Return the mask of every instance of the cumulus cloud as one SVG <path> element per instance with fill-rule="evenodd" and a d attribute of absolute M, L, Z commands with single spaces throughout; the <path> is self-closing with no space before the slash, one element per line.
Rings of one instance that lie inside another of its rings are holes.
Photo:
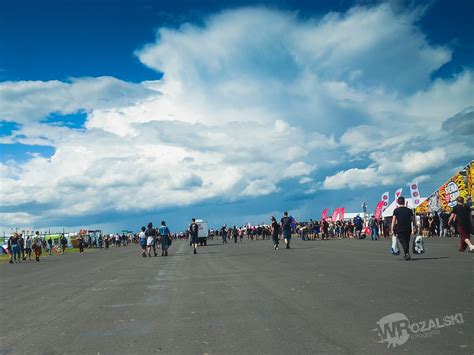
<path fill-rule="evenodd" d="M 25 163 L 0 163 L 2 206 L 9 210 L 0 215 L 1 220 L 36 221 L 39 215 L 46 224 L 73 216 L 112 211 L 144 211 L 159 208 L 188 206 L 213 200 L 232 201 L 279 193 L 281 184 L 290 182 L 303 194 L 312 194 L 322 189 L 332 190 L 394 184 L 403 179 L 424 176 L 439 165 L 439 161 L 465 156 L 472 146 L 469 140 L 450 142 L 441 128 L 463 126 L 465 117 L 447 120 L 472 105 L 473 74 L 468 68 L 451 79 L 430 80 L 432 73 L 450 60 L 452 53 L 448 47 L 429 43 L 416 24 L 421 15 L 417 10 L 395 13 L 386 4 L 373 7 L 356 7 L 343 14 L 331 13 L 321 19 L 300 19 L 297 14 L 263 8 L 249 8 L 230 10 L 209 16 L 202 25 L 184 24 L 179 29 L 159 28 L 156 41 L 136 51 L 137 58 L 145 65 L 164 74 L 162 80 L 134 84 L 107 77 L 74 79 L 68 82 L 0 82 L 0 119 L 22 123 L 22 127 L 2 139 L 2 143 L 51 144 L 56 150 L 51 158 L 35 156 Z M 52 113 L 69 114 L 79 110 L 87 112 L 87 119 L 82 130 L 47 125 L 43 119 Z M 34 216 L 15 206 L 42 205 L 49 205 Z"/>

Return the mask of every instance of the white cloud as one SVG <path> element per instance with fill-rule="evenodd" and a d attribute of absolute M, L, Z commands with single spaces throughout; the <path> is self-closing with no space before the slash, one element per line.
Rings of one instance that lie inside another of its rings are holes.
<path fill-rule="evenodd" d="M 163 80 L 134 84 L 107 77 L 74 79 L 69 82 L 0 82 L 0 118 L 23 123 L 23 128 L 0 140 L 5 143 L 48 144 L 57 149 L 51 158 L 34 157 L 26 163 L 0 163 L 2 205 L 12 209 L 21 204 L 54 206 L 42 210 L 41 217 L 45 221 L 71 216 L 112 211 L 138 211 L 171 206 L 185 206 L 213 199 L 228 201 L 270 194 L 279 191 L 280 182 L 291 180 L 311 193 L 319 189 L 352 189 L 392 183 L 424 173 L 442 160 L 461 156 L 471 146 L 465 142 L 449 143 L 442 136 L 441 128 L 445 119 L 472 105 L 473 74 L 468 68 L 453 79 L 430 81 L 431 74 L 451 58 L 450 48 L 431 45 L 417 27 L 418 11 L 395 13 L 386 4 L 370 8 L 357 7 L 344 14 L 330 14 L 321 19 L 302 20 L 296 14 L 260 8 L 229 10 L 209 17 L 202 26 L 187 24 L 178 29 L 160 28 L 156 40 L 135 53 L 146 66 L 164 73 Z M 51 113 L 70 114 L 84 109 L 88 114 L 84 131 L 50 126 L 39 122 Z M 365 160 L 367 167 L 352 168 L 353 160 Z M 38 216 L 19 215 L 34 222 Z M 340 172 L 322 174 L 323 169 Z"/>
<path fill-rule="evenodd" d="M 7 121 L 13 121 L 21 123 L 26 123 L 38 121 L 51 113 L 56 112 L 62 114 L 72 114 L 82 109 L 87 111 L 102 108 L 112 108 L 134 104 L 150 96 L 159 94 L 140 84 L 135 84 L 122 81 L 112 77 L 100 77 L 96 78 L 85 78 L 73 79 L 69 82 L 63 82 L 55 80 L 49 81 L 24 81 L 14 82 L 10 81 L 0 82 L 0 118 Z"/>

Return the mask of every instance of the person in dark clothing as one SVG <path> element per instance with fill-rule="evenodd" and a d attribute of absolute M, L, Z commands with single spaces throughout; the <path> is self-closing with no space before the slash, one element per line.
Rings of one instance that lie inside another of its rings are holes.
<path fill-rule="evenodd" d="M 275 250 L 278 250 L 279 245 L 279 241 L 280 227 L 275 218 L 275 217 L 272 216 L 271 219 L 271 233 L 273 244 Z"/>
<path fill-rule="evenodd" d="M 450 216 L 449 214 L 443 211 L 440 215 L 441 219 L 441 232 L 440 237 L 446 237 L 450 236 L 449 224 L 449 220 Z"/>
<path fill-rule="evenodd" d="M 234 243 L 237 243 L 238 235 L 239 234 L 238 231 L 237 227 L 234 224 L 232 231 L 232 236 L 234 240 Z"/>
<path fill-rule="evenodd" d="M 453 207 L 453 209 L 449 220 L 449 224 L 456 222 L 457 233 L 458 232 L 460 236 L 460 246 L 458 250 L 463 253 L 468 246 L 470 252 L 474 252 L 474 245 L 470 242 L 471 220 L 471 214 L 470 207 L 464 204 L 464 198 L 460 196 L 457 199 L 457 205 Z"/>
<path fill-rule="evenodd" d="M 439 212 L 435 212 L 433 217 L 434 229 L 434 235 L 438 236 L 439 238 L 440 234 L 440 217 L 438 213 Z"/>
<path fill-rule="evenodd" d="M 291 220 L 288 216 L 288 212 L 284 212 L 284 216 L 281 220 L 281 227 L 284 240 L 286 244 L 286 249 L 290 249 L 291 233 Z"/>
<path fill-rule="evenodd" d="M 77 238 L 77 241 L 79 249 L 80 254 L 83 254 L 84 252 L 84 245 L 85 243 L 83 235 L 80 234 Z"/>
<path fill-rule="evenodd" d="M 321 222 L 322 228 L 322 240 L 328 240 L 329 236 L 329 224 L 326 219 Z"/>
<path fill-rule="evenodd" d="M 197 223 L 195 222 L 195 218 L 192 218 L 192 221 L 189 227 L 189 232 L 191 240 L 191 243 L 193 247 L 193 254 L 197 254 L 197 248 L 199 241 L 198 235 L 199 227 Z"/>
<path fill-rule="evenodd" d="M 391 230 L 393 234 L 397 235 L 398 239 L 403 247 L 405 260 L 410 260 L 411 258 L 409 253 L 409 249 L 410 239 L 413 227 L 413 213 L 411 209 L 405 207 L 405 198 L 401 195 L 397 200 L 398 207 L 394 210 L 393 214 L 392 225 Z"/>
<path fill-rule="evenodd" d="M 221 229 L 222 241 L 222 243 L 227 243 L 227 239 L 228 231 L 226 224 L 225 223 Z"/>

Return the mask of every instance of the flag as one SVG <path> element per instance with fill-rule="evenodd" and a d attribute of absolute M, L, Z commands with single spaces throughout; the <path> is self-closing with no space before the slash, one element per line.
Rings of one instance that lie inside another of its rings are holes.
<path fill-rule="evenodd" d="M 374 214 L 374 218 L 377 220 L 379 220 L 382 214 L 383 209 L 384 205 L 384 201 L 382 200 L 377 203 Z"/>
<path fill-rule="evenodd" d="M 414 182 L 410 184 L 410 190 L 412 201 L 412 203 L 413 207 L 417 207 L 420 203 L 420 196 L 418 184 L 415 182 Z"/>
<path fill-rule="evenodd" d="M 400 197 L 401 196 L 403 189 L 404 188 L 400 188 L 396 190 L 395 195 L 395 200 L 397 200 L 399 196 Z"/>
<path fill-rule="evenodd" d="M 383 200 L 383 210 L 384 210 L 388 207 L 389 203 L 389 193 L 387 190 L 386 192 L 382 194 L 381 199 L 382 202 Z"/>
<path fill-rule="evenodd" d="M 327 208 L 325 209 L 324 209 L 321 216 L 321 220 L 325 220 L 327 218 L 328 208 Z"/>
<path fill-rule="evenodd" d="M 341 209 L 340 207 L 339 216 L 339 220 L 341 221 L 345 220 L 344 219 L 345 208 L 343 206 Z"/>
<path fill-rule="evenodd" d="M 337 221 L 340 209 L 341 208 L 336 208 L 333 212 L 331 220 L 333 221 Z"/>

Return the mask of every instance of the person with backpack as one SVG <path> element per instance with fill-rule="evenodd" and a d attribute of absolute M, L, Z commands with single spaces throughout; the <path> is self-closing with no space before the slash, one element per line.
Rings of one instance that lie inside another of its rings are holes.
<path fill-rule="evenodd" d="M 162 256 L 168 256 L 168 250 L 172 242 L 170 230 L 169 229 L 166 225 L 165 221 L 161 221 L 161 226 L 159 229 L 159 233 L 161 240 Z"/>
<path fill-rule="evenodd" d="M 189 227 L 189 231 L 191 242 L 193 249 L 193 254 L 197 254 L 197 248 L 199 241 L 198 235 L 199 227 L 195 221 L 195 218 L 192 218 L 192 221 Z"/>
<path fill-rule="evenodd" d="M 355 235 L 357 239 L 361 239 L 361 237 L 363 226 L 363 221 L 359 214 L 357 214 L 357 215 L 353 220 L 353 222 L 355 230 Z"/>
<path fill-rule="evenodd" d="M 276 220 L 276 219 L 273 215 L 271 218 L 271 233 L 273 244 L 274 250 L 278 250 L 279 244 L 280 227 Z"/>
<path fill-rule="evenodd" d="M 281 220 L 281 227 L 284 240 L 286 245 L 286 249 L 290 249 L 291 233 L 291 220 L 289 216 L 288 217 L 288 212 L 284 212 L 284 215 Z"/>

